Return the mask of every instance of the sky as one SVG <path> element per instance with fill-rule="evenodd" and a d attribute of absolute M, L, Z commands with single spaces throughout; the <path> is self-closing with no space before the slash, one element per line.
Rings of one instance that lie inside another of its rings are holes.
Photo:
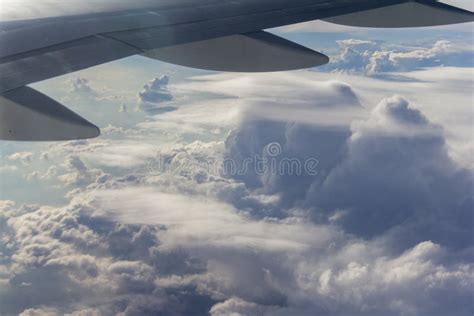
<path fill-rule="evenodd" d="M 260 74 L 219 73 L 192 69 L 135 56 L 32 85 L 101 127 L 102 134 L 98 139 L 48 143 L 0 142 L 0 315 L 63 315 L 86 316 L 131 315 L 206 315 L 217 316 L 298 315 L 473 315 L 474 271 L 473 209 L 474 134 L 473 91 L 474 65 L 473 24 L 405 30 L 376 30 L 339 27 L 320 21 L 269 30 L 332 57 L 327 66 L 297 71 Z M 472 9 L 471 1 L 451 1 L 457 5 Z"/>

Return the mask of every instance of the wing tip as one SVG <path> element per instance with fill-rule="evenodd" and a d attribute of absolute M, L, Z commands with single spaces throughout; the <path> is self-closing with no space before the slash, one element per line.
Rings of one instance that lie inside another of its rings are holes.
<path fill-rule="evenodd" d="M 0 96 L 0 139 L 10 141 L 62 141 L 95 138 L 100 136 L 100 128 L 75 113 L 56 101 L 41 93 L 29 87 L 25 86 L 5 93 Z"/>

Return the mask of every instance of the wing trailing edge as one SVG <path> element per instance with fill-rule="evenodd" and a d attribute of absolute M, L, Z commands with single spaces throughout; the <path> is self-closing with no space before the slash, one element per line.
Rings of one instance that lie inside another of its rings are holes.
<path fill-rule="evenodd" d="M 166 62 L 199 69 L 234 72 L 267 72 L 293 70 L 319 66 L 329 62 L 329 58 L 323 54 L 277 36 L 263 31 L 251 33 L 235 35 L 208 40 L 194 42 L 146 51 L 141 55 Z"/>
<path fill-rule="evenodd" d="M 432 0 L 415 0 L 378 8 L 346 14 L 324 19 L 322 20 L 336 24 L 359 27 L 390 28 L 421 27 L 445 25 L 470 22 L 474 22 L 474 13 L 469 11 L 452 6 Z"/>
<path fill-rule="evenodd" d="M 6 92 L 0 95 L 0 140 L 28 141 L 56 141 L 80 139 L 93 138 L 99 136 L 100 132 L 99 128 L 51 98 L 29 87 L 23 87 Z"/>

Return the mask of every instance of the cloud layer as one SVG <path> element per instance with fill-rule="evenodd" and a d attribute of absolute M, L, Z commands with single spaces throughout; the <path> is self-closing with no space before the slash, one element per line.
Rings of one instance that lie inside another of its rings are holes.
<path fill-rule="evenodd" d="M 120 131 L 123 138 L 72 142 L 50 146 L 42 156 L 52 163 L 61 159 L 54 172 L 48 173 L 48 179 L 69 188 L 69 202 L 63 206 L 20 205 L 10 201 L 0 202 L 0 305 L 5 314 L 40 315 L 207 315 L 468 315 L 472 314 L 473 251 L 472 226 L 472 172 L 461 167 L 450 158 L 443 128 L 429 120 L 417 107 L 399 95 L 385 98 L 369 111 L 353 86 L 338 81 L 316 82 L 310 77 L 280 74 L 247 76 L 216 75 L 201 78 L 179 88 L 194 96 L 198 90 L 217 96 L 205 99 L 208 107 L 199 102 L 155 117 L 133 129 Z M 240 167 L 255 156 L 277 162 L 288 159 L 299 162 L 315 159 L 315 173 L 256 172 L 256 166 L 248 166 L 244 174 L 231 174 L 207 168 L 227 158 Z M 202 132 L 199 140 L 191 138 L 184 127 L 180 138 L 165 139 L 178 125 Z M 36 155 L 23 152 L 9 156 L 12 162 L 28 165 Z M 163 90 L 168 80 L 147 84 L 149 91 Z M 208 119 L 210 108 L 214 109 L 215 120 Z M 277 151 L 270 150 L 269 144 L 278 144 Z M 238 111 L 230 114 L 228 102 Z"/>

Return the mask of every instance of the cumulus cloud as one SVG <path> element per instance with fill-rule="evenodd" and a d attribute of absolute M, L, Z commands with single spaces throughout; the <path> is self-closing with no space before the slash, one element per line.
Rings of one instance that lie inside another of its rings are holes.
<path fill-rule="evenodd" d="M 214 305 L 210 311 L 211 316 L 230 316 L 228 315 L 238 316 L 269 315 L 272 310 L 275 312 L 276 308 L 261 306 L 257 304 L 245 301 L 241 299 L 237 298 L 230 298 L 224 302 Z"/>
<path fill-rule="evenodd" d="M 8 160 L 13 161 L 18 161 L 22 163 L 23 164 L 27 164 L 31 163 L 34 155 L 32 152 L 17 152 L 13 154 L 8 156 Z"/>
<path fill-rule="evenodd" d="M 426 240 L 433 240 L 456 248 L 469 246 L 472 242 L 470 225 L 464 224 L 472 222 L 473 201 L 470 196 L 473 185 L 471 171 L 459 167 L 449 156 L 442 128 L 430 122 L 420 111 L 409 106 L 409 102 L 399 96 L 383 100 L 375 107 L 366 120 L 356 121 L 352 124 L 350 130 L 309 127 L 288 122 L 277 123 L 267 120 L 243 119 L 241 125 L 226 140 L 226 155 L 236 162 L 240 170 L 245 165 L 249 171 L 231 176 L 244 182 L 248 187 L 281 197 L 279 201 L 285 208 L 302 207 L 309 209 L 315 222 L 326 221 L 342 224 L 345 231 L 364 237 L 373 237 L 389 231 L 402 247 Z M 256 173 L 257 167 L 252 165 L 255 156 L 268 158 L 268 144 L 280 143 L 278 157 L 272 157 L 277 165 L 284 159 L 290 158 L 301 164 L 311 158 L 317 159 L 316 174 L 302 173 L 283 174 L 279 172 Z"/>
<path fill-rule="evenodd" d="M 226 157 L 236 163 L 236 169 L 244 172 L 233 174 L 233 177 L 245 182 L 247 186 L 254 188 L 262 186 L 267 194 L 279 194 L 283 197 L 282 202 L 292 203 L 296 200 L 303 199 L 310 184 L 321 177 L 320 173 L 330 170 L 339 160 L 344 142 L 348 138 L 350 133 L 348 123 L 314 121 L 309 124 L 303 119 L 292 120 L 291 114 L 285 118 L 273 119 L 269 117 L 258 117 L 253 113 L 258 112 L 258 103 L 253 107 L 249 107 L 242 117 L 240 126 L 232 131 L 226 142 Z M 321 110 L 329 109 L 328 112 L 339 113 L 340 109 L 346 110 L 350 113 L 362 112 L 363 109 L 357 96 L 350 86 L 341 82 L 335 81 L 321 84 L 315 87 L 315 94 L 319 94 L 319 98 L 312 98 L 301 104 L 294 104 L 291 111 L 297 112 L 303 108 L 317 114 Z M 260 161 L 254 157 L 267 161 L 273 161 L 279 168 L 287 161 L 290 168 L 293 160 L 298 166 L 298 170 L 287 170 L 283 173 L 268 168 L 267 172 L 258 172 Z M 275 143 L 278 152 L 274 153 L 270 152 L 268 146 Z M 306 162 L 313 162 L 313 172 L 309 172 Z"/>
<path fill-rule="evenodd" d="M 403 47 L 390 48 L 378 42 L 352 39 L 337 41 L 341 51 L 326 68 L 333 71 L 341 71 L 357 73 L 362 73 L 374 76 L 389 72 L 400 72 L 411 71 L 426 67 L 447 66 L 472 66 L 474 61 L 474 55 L 471 46 L 464 43 L 441 40 L 436 42 L 430 47 L 415 48 Z"/>
<path fill-rule="evenodd" d="M 90 86 L 90 83 L 88 79 L 84 78 L 75 78 L 70 80 L 69 81 L 69 92 L 81 95 L 82 96 L 88 96 L 90 97 L 97 96 L 97 92 Z"/>
<path fill-rule="evenodd" d="M 57 311 L 53 309 L 44 309 L 40 308 L 38 309 L 28 309 L 23 311 L 20 315 L 21 316 L 57 316 Z"/>
<path fill-rule="evenodd" d="M 88 168 L 84 163 L 78 156 L 73 155 L 68 157 L 64 162 L 63 167 L 64 172 L 59 175 L 57 169 L 49 169 L 43 177 L 49 177 L 57 175 L 57 179 L 67 185 L 82 186 L 94 182 L 96 178 L 101 176 L 105 174 L 101 170 Z"/>
<path fill-rule="evenodd" d="M 150 246 L 158 244 L 152 228 L 142 227 L 123 227 L 114 223 L 97 221 L 89 217 L 82 217 L 79 212 L 80 205 L 72 205 L 64 209 L 32 208 L 28 211 L 15 210 L 6 224 L 8 229 L 13 229 L 16 240 L 3 240 L 14 248 L 14 254 L 5 261 L 9 268 L 11 275 L 9 283 L 2 290 L 2 312 L 8 314 L 19 314 L 26 305 L 39 310 L 25 308 L 26 315 L 36 315 L 48 311 L 55 315 L 71 313 L 81 315 L 89 315 L 86 311 L 79 312 L 83 308 L 74 307 L 74 301 L 80 301 L 84 304 L 92 303 L 97 295 L 101 299 L 100 304 L 104 307 L 93 313 L 103 315 L 115 314 L 114 307 L 120 309 L 120 299 L 114 303 L 115 295 L 127 301 L 139 300 L 140 295 L 151 294 L 154 288 L 153 282 L 156 270 L 141 260 L 146 260 L 144 255 Z M 1 211 L 6 211 L 7 204 Z M 126 250 L 127 244 L 131 251 Z"/>
<path fill-rule="evenodd" d="M 94 305 L 103 316 L 122 311 L 126 315 L 152 314 L 158 312 L 181 315 L 193 310 L 195 314 L 227 315 L 234 313 L 245 315 L 310 315 L 323 312 L 327 314 L 422 314 L 438 312 L 463 315 L 470 311 L 470 284 L 473 279 L 472 264 L 451 260 L 452 254 L 448 249 L 429 241 L 420 243 L 398 254 L 391 253 L 383 243 L 362 241 L 347 236 L 330 227 L 318 227 L 296 218 L 278 221 L 269 219 L 265 222 L 243 218 L 230 206 L 220 205 L 212 216 L 204 205 L 217 206 L 208 202 L 199 205 L 187 196 L 174 208 L 158 207 L 156 201 L 164 201 L 162 194 L 133 189 L 133 191 L 109 192 L 117 201 L 113 203 L 107 198 L 78 199 L 68 207 L 57 209 L 34 208 L 25 214 L 11 216 L 7 223 L 9 229 L 15 231 L 14 254 L 9 260 L 15 276 L 3 290 L 5 295 L 12 295 L 21 288 L 31 302 L 37 302 L 70 313 L 76 311 L 73 302 L 78 300 L 87 305 L 95 301 L 94 297 L 100 297 L 100 306 Z M 46 277 L 54 288 L 67 286 L 70 290 L 66 293 L 51 290 L 44 296 L 38 296 L 37 288 Z M 102 215 L 110 212 L 118 212 L 128 217 L 124 224 L 116 224 Z M 4 305 L 4 310 L 8 313 L 26 305 L 14 302 Z M 21 283 L 29 283 L 30 290 L 25 293 Z M 39 274 L 34 279 L 31 274 L 33 267 Z M 128 214 L 136 208 L 143 212 L 140 217 L 139 212 Z M 271 243 L 272 237 L 281 241 Z"/>
<path fill-rule="evenodd" d="M 165 112 L 174 108 L 170 106 L 164 106 L 163 103 L 165 104 L 173 99 L 173 97 L 168 88 L 169 80 L 169 76 L 164 75 L 155 78 L 145 85 L 138 95 L 139 101 L 139 108 L 144 111 L 152 113 Z"/>
<path fill-rule="evenodd" d="M 397 241 L 400 246 L 404 242 L 414 243 L 424 240 L 433 240 L 454 247 L 467 247 L 472 243 L 471 228 L 466 222 L 472 223 L 474 206 L 470 191 L 473 187 L 473 173 L 456 165 L 449 157 L 441 127 L 429 122 L 420 111 L 412 108 L 406 100 L 400 97 L 393 97 L 382 101 L 372 110 L 370 118 L 366 121 L 353 123 L 351 136 L 347 142 L 347 153 L 343 161 L 330 171 L 324 183 L 313 184 L 307 197 L 307 202 L 327 210 L 346 210 L 344 214 L 339 220 L 344 226 L 346 231 L 365 236 L 372 236 L 388 230 L 397 231 Z"/>

